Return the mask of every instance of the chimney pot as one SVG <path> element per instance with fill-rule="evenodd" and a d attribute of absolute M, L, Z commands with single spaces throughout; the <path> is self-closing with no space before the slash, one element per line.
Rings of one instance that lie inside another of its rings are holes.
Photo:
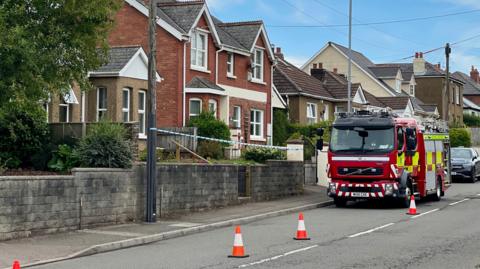
<path fill-rule="evenodd" d="M 415 58 L 419 58 L 419 53 L 417 51 L 415 54 Z"/>
<path fill-rule="evenodd" d="M 420 52 L 419 54 L 419 58 L 423 58 L 423 52 Z"/>
<path fill-rule="evenodd" d="M 333 68 L 333 71 L 336 75 L 338 71 L 338 69 L 337 68 Z"/>
<path fill-rule="evenodd" d="M 315 62 L 313 65 L 313 69 L 317 69 L 317 64 Z"/>
<path fill-rule="evenodd" d="M 283 53 L 281 51 L 281 47 L 277 47 L 276 49 L 276 53 Z"/>
<path fill-rule="evenodd" d="M 323 63 L 318 63 L 318 67 L 319 69 L 323 69 Z"/>

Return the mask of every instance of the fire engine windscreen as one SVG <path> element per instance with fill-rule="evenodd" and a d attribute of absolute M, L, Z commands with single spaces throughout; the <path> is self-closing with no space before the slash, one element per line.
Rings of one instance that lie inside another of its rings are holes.
<path fill-rule="evenodd" d="M 332 130 L 330 147 L 330 151 L 335 152 L 350 152 L 373 153 L 384 153 L 392 151 L 394 148 L 394 127 L 388 127 L 383 128 L 379 127 L 371 128 L 365 127 L 355 127 L 351 126 L 347 127 L 334 127 Z"/>

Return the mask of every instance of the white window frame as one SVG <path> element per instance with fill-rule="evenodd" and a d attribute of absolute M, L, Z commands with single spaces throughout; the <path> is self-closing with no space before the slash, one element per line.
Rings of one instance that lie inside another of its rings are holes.
<path fill-rule="evenodd" d="M 323 119 L 324 121 L 328 121 L 329 120 L 330 112 L 329 110 L 330 108 L 329 104 L 324 104 L 324 108 Z"/>
<path fill-rule="evenodd" d="M 458 86 L 455 86 L 455 103 L 458 105 L 460 105 L 460 90 Z"/>
<path fill-rule="evenodd" d="M 139 102 L 140 100 L 140 95 L 143 95 L 143 109 L 141 109 L 140 105 L 140 101 L 138 104 L 138 118 L 139 122 L 143 123 L 143 131 L 141 128 L 141 124 L 139 127 L 139 136 L 142 137 L 146 137 L 146 91 L 142 90 L 141 89 L 138 93 Z M 143 120 L 141 120 L 140 115 L 143 115 Z"/>
<path fill-rule="evenodd" d="M 409 84 L 409 93 L 411 96 L 415 96 L 415 85 L 413 84 Z"/>
<path fill-rule="evenodd" d="M 260 48 L 255 48 L 253 57 L 252 66 L 252 81 L 254 82 L 258 82 L 263 83 L 264 77 L 264 49 Z M 257 68 L 260 68 L 260 77 L 258 77 L 256 76 L 257 72 Z M 258 59 L 257 54 L 257 52 L 260 52 L 260 59 Z"/>
<path fill-rule="evenodd" d="M 264 139 L 264 111 L 259 109 L 251 109 L 250 118 L 250 123 L 251 127 L 250 128 L 250 138 L 254 140 L 256 140 L 254 139 L 260 140 Z M 258 134 L 255 132 L 256 128 L 254 127 L 252 129 L 252 126 L 257 126 L 258 124 L 260 127 L 260 133 Z M 260 117 L 258 118 L 257 116 L 257 112 L 259 112 Z M 253 118 L 252 116 L 253 113 Z"/>
<path fill-rule="evenodd" d="M 233 108 L 233 112 L 232 119 L 233 127 L 240 129 L 241 127 L 241 107 L 239 106 L 234 106 Z M 235 111 L 239 111 L 238 112 L 236 115 Z"/>
<path fill-rule="evenodd" d="M 217 119 L 218 103 L 215 99 L 209 99 L 208 103 L 209 107 L 208 105 L 209 112 L 214 112 L 215 119 L 216 117 Z M 210 110 L 210 105 L 213 105 L 214 111 Z"/>
<path fill-rule="evenodd" d="M 198 29 L 197 30 L 193 32 L 192 36 L 191 45 L 191 68 L 197 70 L 203 71 L 207 71 L 208 69 L 208 33 L 202 31 Z M 198 46 L 199 44 L 200 36 L 203 36 L 205 44 L 204 49 L 202 49 Z M 199 65 L 199 59 L 201 54 L 205 55 L 204 56 L 204 65 Z"/>
<path fill-rule="evenodd" d="M 105 87 L 97 87 L 97 94 L 96 115 L 96 119 L 97 123 L 100 119 L 100 115 L 99 117 L 100 112 L 103 112 L 106 116 L 108 104 L 108 95 L 107 88 Z M 102 88 L 105 92 L 105 108 L 100 108 L 100 91 Z"/>
<path fill-rule="evenodd" d="M 318 107 L 318 105 L 314 103 L 308 103 L 307 101 L 307 104 L 306 109 L 307 109 L 306 113 L 307 123 L 309 124 L 313 124 L 317 123 Z"/>
<path fill-rule="evenodd" d="M 202 112 L 202 107 L 203 103 L 201 99 L 199 98 L 190 98 L 189 101 L 189 118 L 195 117 L 199 116 Z M 192 114 L 191 105 L 192 101 L 198 101 L 200 104 L 200 109 L 199 114 Z"/>
<path fill-rule="evenodd" d="M 234 78 L 234 67 L 235 57 L 234 53 L 230 52 L 227 55 L 227 77 Z"/>
<path fill-rule="evenodd" d="M 129 122 L 130 120 L 130 107 L 131 93 L 131 89 L 127 88 L 123 88 L 122 91 L 122 121 L 124 122 Z M 127 92 L 127 107 L 124 107 L 124 93 Z M 125 112 L 128 120 L 126 121 L 125 120 Z"/>
<path fill-rule="evenodd" d="M 397 92 L 401 92 L 401 87 L 402 81 L 400 79 L 396 79 L 395 82 L 396 83 L 395 86 Z"/>
<path fill-rule="evenodd" d="M 66 107 L 66 121 L 64 121 L 65 123 L 69 123 L 70 122 L 69 117 L 70 119 L 70 104 L 65 102 L 66 103 L 62 103 L 63 100 L 61 100 L 60 104 L 59 102 L 59 107 Z M 60 111 L 59 113 L 59 122 L 61 122 L 63 121 L 60 121 Z M 47 117 L 48 119 L 48 114 Z"/>

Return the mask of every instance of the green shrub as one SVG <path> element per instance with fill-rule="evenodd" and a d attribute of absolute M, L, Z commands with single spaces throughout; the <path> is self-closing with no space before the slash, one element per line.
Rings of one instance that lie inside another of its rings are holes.
<path fill-rule="evenodd" d="M 163 149 L 159 148 L 157 148 L 156 151 L 156 157 L 157 161 L 161 161 L 172 160 L 176 158 L 174 152 L 168 152 Z M 147 149 L 143 149 L 145 150 L 140 151 L 139 156 L 139 160 L 144 162 L 148 160 L 147 159 L 148 154 Z"/>
<path fill-rule="evenodd" d="M 223 159 L 224 157 L 223 145 L 220 143 L 212 141 L 200 141 L 198 144 L 197 153 L 201 156 L 205 158 L 219 159 Z"/>
<path fill-rule="evenodd" d="M 480 117 L 468 114 L 464 114 L 463 117 L 463 121 L 466 126 L 471 127 L 480 127 Z"/>
<path fill-rule="evenodd" d="M 247 148 L 243 153 L 243 158 L 246 160 L 253 161 L 261 163 L 265 163 L 266 160 L 282 160 L 286 159 L 285 154 L 285 153 L 279 150 L 264 148 L 259 148 L 254 147 L 250 148 Z"/>
<path fill-rule="evenodd" d="M 289 131 L 290 135 L 289 139 L 303 139 L 305 143 L 304 144 L 304 159 L 309 160 L 315 155 L 315 151 L 316 143 L 319 138 L 316 133 L 318 128 L 323 128 L 324 130 L 323 140 L 329 143 L 331 131 L 331 123 L 328 121 L 324 121 L 316 124 L 307 125 L 297 124 L 291 124 L 289 127 Z"/>
<path fill-rule="evenodd" d="M 0 108 L 0 162 L 5 164 L 6 168 L 17 168 L 21 166 L 25 167 L 32 165 L 32 157 L 42 149 L 42 145 L 48 143 L 48 125 L 46 121 L 46 114 L 41 105 L 37 103 L 17 102 L 11 102 Z"/>
<path fill-rule="evenodd" d="M 48 165 L 49 161 L 53 158 L 53 153 L 56 149 L 56 146 L 52 143 L 44 143 L 46 144 L 42 145 L 41 149 L 34 154 L 33 154 L 31 158 L 32 166 L 35 170 L 39 170 L 44 171 L 48 170 Z"/>
<path fill-rule="evenodd" d="M 58 172 L 69 172 L 73 168 L 80 165 L 78 153 L 72 148 L 66 144 L 58 145 L 58 149 L 53 152 L 53 157 L 48 164 L 48 168 Z"/>
<path fill-rule="evenodd" d="M 230 131 L 228 126 L 223 121 L 216 119 L 213 113 L 209 112 L 202 112 L 199 116 L 194 118 L 190 119 L 189 126 L 192 127 L 197 127 L 198 135 L 211 138 L 215 138 L 219 139 L 230 140 Z"/>
<path fill-rule="evenodd" d="M 471 145 L 471 138 L 470 134 L 467 129 L 463 128 L 451 128 L 449 131 L 450 138 L 450 142 L 452 147 L 457 147 L 461 146 L 466 147 L 470 147 Z"/>
<path fill-rule="evenodd" d="M 81 165 L 85 167 L 98 167 L 121 168 L 126 168 L 131 167 L 133 156 L 130 144 L 126 139 L 126 131 L 123 125 L 114 123 L 105 122 L 101 122 L 91 127 L 87 135 L 79 141 L 78 153 Z"/>
<path fill-rule="evenodd" d="M 285 145 L 285 143 L 289 136 L 288 129 L 289 123 L 287 113 L 288 113 L 286 110 L 274 108 L 273 113 L 273 144 L 279 146 Z"/>

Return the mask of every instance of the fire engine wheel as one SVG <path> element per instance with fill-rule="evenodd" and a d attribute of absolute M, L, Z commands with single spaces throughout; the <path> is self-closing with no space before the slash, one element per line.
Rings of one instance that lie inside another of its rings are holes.
<path fill-rule="evenodd" d="M 433 196 L 433 200 L 436 201 L 440 201 L 441 199 L 442 194 L 441 183 L 441 179 L 439 179 L 441 178 L 437 179 L 436 190 L 435 194 Z"/>
<path fill-rule="evenodd" d="M 410 200 L 412 193 L 411 188 L 412 184 L 411 183 L 411 179 L 408 179 L 407 182 L 405 189 L 405 197 L 401 198 L 399 202 L 401 207 L 404 208 L 409 208 L 410 204 Z"/>
<path fill-rule="evenodd" d="M 345 207 L 347 203 L 347 200 L 345 199 L 339 198 L 335 197 L 337 198 L 334 198 L 334 203 L 336 207 Z"/>

